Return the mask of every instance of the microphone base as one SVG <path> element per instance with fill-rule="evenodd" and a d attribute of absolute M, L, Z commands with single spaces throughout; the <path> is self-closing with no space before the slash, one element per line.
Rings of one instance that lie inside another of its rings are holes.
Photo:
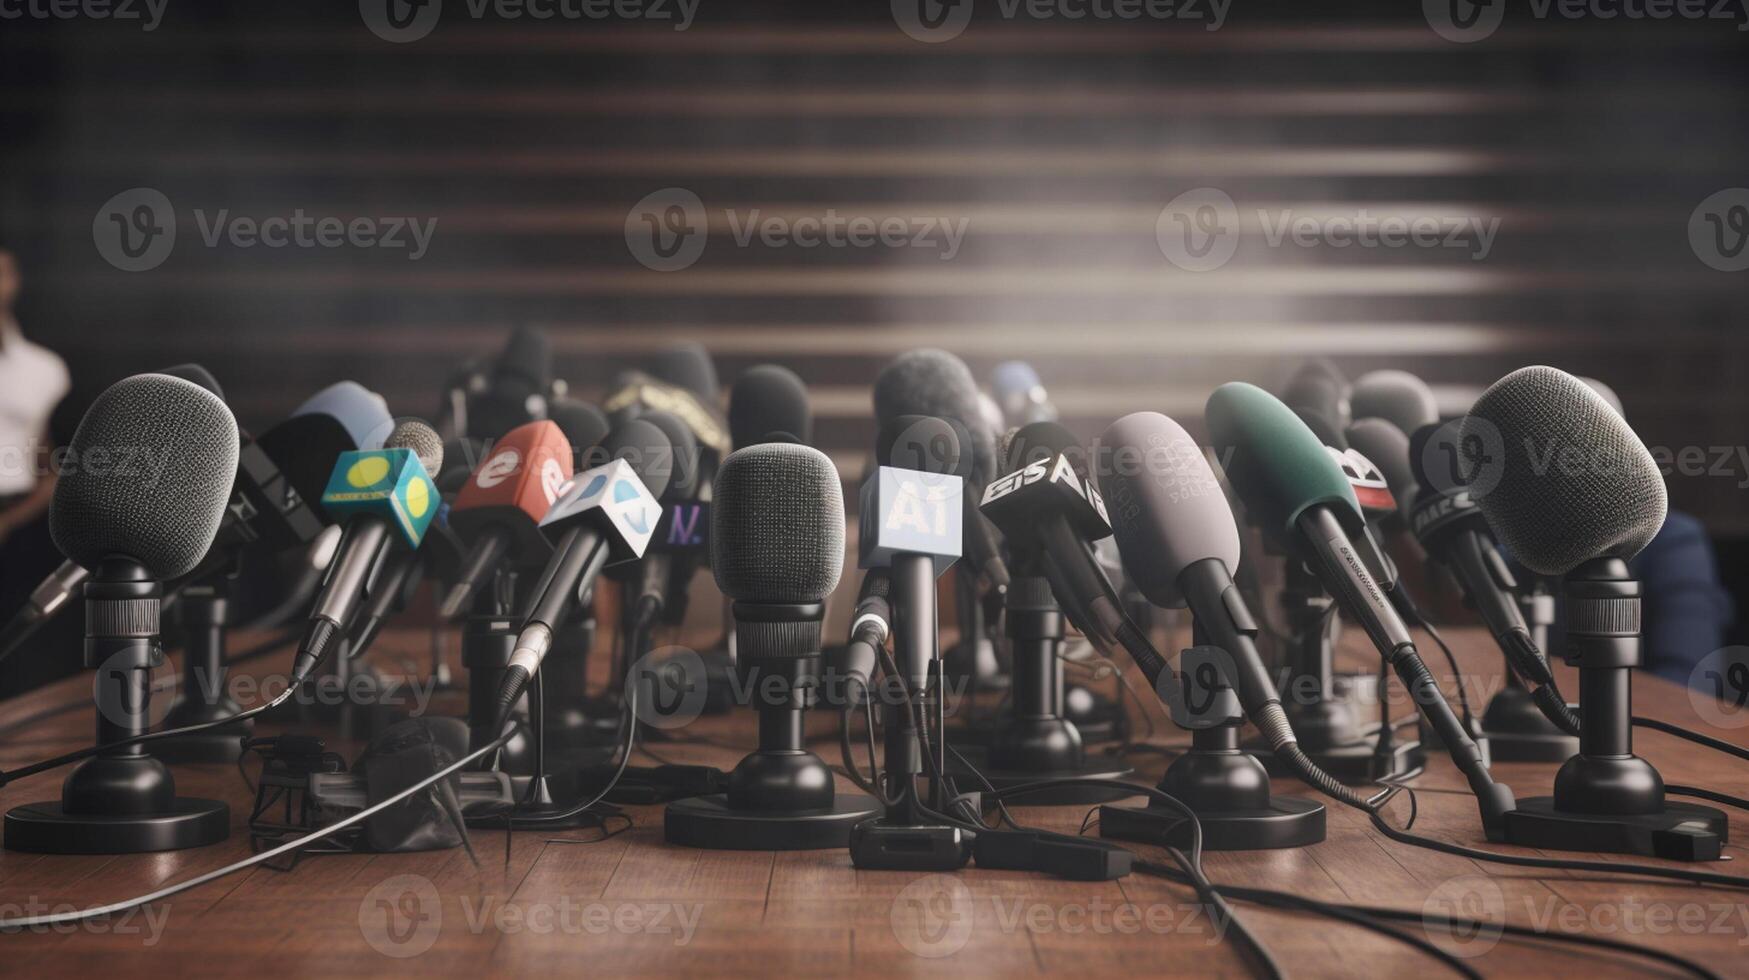
<path fill-rule="evenodd" d="M 1721 810 L 1701 805 L 1666 801 L 1660 811 L 1641 814 L 1585 814 L 1556 810 L 1554 797 L 1536 797 L 1518 801 L 1517 808 L 1506 813 L 1504 842 L 1523 846 L 1559 850 L 1633 854 L 1679 861 L 1718 861 L 1728 834 L 1728 819 Z"/>
<path fill-rule="evenodd" d="M 814 810 L 792 811 L 739 810 L 730 806 L 726 793 L 677 801 L 667 804 L 664 815 L 664 839 L 671 844 L 716 850 L 779 851 L 841 849 L 849 847 L 853 827 L 884 812 L 875 799 L 860 793 L 837 791 L 830 806 Z"/>
<path fill-rule="evenodd" d="M 1295 848 L 1320 843 L 1326 839 L 1326 808 L 1316 801 L 1300 797 L 1272 796 L 1267 807 L 1256 809 L 1195 811 L 1202 827 L 1204 850 L 1231 851 Z M 1106 805 L 1099 808 L 1099 833 L 1102 838 L 1185 848 L 1191 845 L 1191 828 L 1182 813 L 1163 807 L 1122 807 Z"/>
<path fill-rule="evenodd" d="M 895 824 L 882 817 L 863 821 L 855 826 L 848 845 L 854 867 L 867 870 L 923 871 L 945 872 L 966 867 L 972 856 L 972 835 L 955 826 L 928 824 Z"/>
<path fill-rule="evenodd" d="M 61 800 L 20 805 L 5 813 L 4 842 L 6 850 L 58 854 L 125 854 L 177 850 L 206 846 L 224 841 L 229 836 L 230 810 L 224 802 L 196 798 L 176 797 L 165 811 L 141 814 L 67 813 Z"/>
<path fill-rule="evenodd" d="M 1062 768 L 1003 769 L 989 766 L 987 749 L 979 747 L 955 747 L 970 765 L 970 770 L 950 755 L 946 775 L 963 786 L 982 788 L 983 784 L 971 773 L 973 768 L 999 792 L 1026 783 L 1052 779 L 1122 780 L 1134 775 L 1134 770 L 1118 761 L 1096 757 Z M 1054 787 L 1012 798 L 1011 804 L 1021 806 L 1068 806 L 1097 804 L 1120 799 L 1133 794 L 1107 786 L 1089 785 L 1084 787 L 1070 786 Z"/>

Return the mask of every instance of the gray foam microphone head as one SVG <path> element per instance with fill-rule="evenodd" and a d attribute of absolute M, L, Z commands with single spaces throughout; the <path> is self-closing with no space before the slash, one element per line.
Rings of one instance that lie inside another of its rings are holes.
<path fill-rule="evenodd" d="M 627 419 L 615 426 L 601 443 L 585 454 L 587 458 L 577 464 L 578 471 L 603 465 L 616 459 L 623 459 L 636 471 L 652 496 L 660 499 L 667 493 L 674 476 L 674 446 L 661 428 L 643 418 Z"/>
<path fill-rule="evenodd" d="M 736 601 L 775 604 L 820 603 L 837 587 L 845 559 L 845 516 L 840 476 L 828 457 L 814 448 L 794 444 L 764 443 L 737 450 L 724 459 L 713 482 L 710 555 L 714 576 L 723 594 Z"/>
<path fill-rule="evenodd" d="M 969 474 L 970 458 L 961 450 L 966 438 L 964 428 L 951 421 L 930 416 L 905 415 L 883 422 L 877 435 L 876 460 L 879 465 L 921 472 L 956 475 L 965 478 Z"/>
<path fill-rule="evenodd" d="M 1139 412 L 1120 418 L 1100 437 L 1110 456 L 1097 475 L 1127 576 L 1150 602 L 1163 607 L 1183 607 L 1186 603 L 1177 582 L 1188 566 L 1210 558 L 1220 559 L 1229 571 L 1237 570 L 1242 549 L 1238 528 L 1224 492 L 1202 448 L 1174 421 L 1161 413 Z"/>
<path fill-rule="evenodd" d="M 790 442 L 808 444 L 812 441 L 812 417 L 806 385 L 793 371 L 776 364 L 762 364 L 749 369 L 736 380 L 730 392 L 728 418 L 733 445 L 738 448 L 764 442 Z"/>
<path fill-rule="evenodd" d="M 1397 370 L 1381 370 L 1368 373 L 1357 380 L 1350 395 L 1350 406 L 1353 419 L 1380 418 L 1391 423 L 1404 433 L 1411 433 L 1423 426 L 1440 420 L 1438 401 L 1430 387 L 1420 378 L 1408 372 Z"/>
<path fill-rule="evenodd" d="M 225 396 L 221 386 L 211 372 L 200 364 L 191 362 L 177 365 L 156 372 L 189 381 L 198 385 L 223 400 Z"/>
<path fill-rule="evenodd" d="M 669 484 L 665 493 L 657 495 L 662 499 L 669 501 L 690 501 L 698 496 L 700 472 L 700 453 L 698 443 L 690 428 L 677 417 L 665 411 L 653 410 L 644 413 L 639 419 L 661 429 L 671 447 Z"/>
<path fill-rule="evenodd" d="M 1588 560 L 1601 557 L 1630 558 L 1639 553 L 1661 528 L 1667 513 L 1666 489 L 1656 461 L 1625 420 L 1582 380 L 1552 367 L 1536 366 L 1515 371 L 1488 388 L 1463 422 L 1460 437 L 1471 459 L 1470 493 L 1504 546 L 1526 567 L 1542 575 L 1562 575 Z"/>
<path fill-rule="evenodd" d="M 979 402 L 979 391 L 969 368 L 957 357 L 945 351 L 925 348 L 902 353 L 880 372 L 873 387 L 876 419 L 883 422 L 905 415 L 933 416 L 959 422 L 968 432 L 973 485 L 982 486 L 995 477 L 995 434 L 985 421 Z"/>
<path fill-rule="evenodd" d="M 69 446 L 68 464 L 57 481 L 49 515 L 50 532 L 56 545 L 70 561 L 93 570 L 108 556 L 138 560 L 159 582 L 174 579 L 192 570 L 209 551 L 229 501 L 238 466 L 239 436 L 237 421 L 221 399 L 195 383 L 162 374 L 142 374 L 123 379 L 98 396 L 81 420 Z"/>
<path fill-rule="evenodd" d="M 697 342 L 685 342 L 659 352 L 651 357 L 649 365 L 650 375 L 669 384 L 689 390 L 710 405 L 715 405 L 719 396 L 719 383 L 714 363 L 707 349 Z"/>
<path fill-rule="evenodd" d="M 413 451 L 428 474 L 434 479 L 441 470 L 444 454 L 443 439 L 424 421 L 414 418 L 403 418 L 397 420 L 389 435 L 383 440 L 383 449 L 405 448 Z"/>
<path fill-rule="evenodd" d="M 1625 410 L 1622 402 L 1618 394 L 1611 386 L 1600 380 L 1588 377 L 1583 377 L 1579 379 L 1599 394 L 1617 413 L 1625 418 Z"/>
<path fill-rule="evenodd" d="M 1291 406 L 1308 408 L 1317 411 L 1337 426 L 1344 428 L 1353 417 L 1350 400 L 1351 386 L 1343 372 L 1332 362 L 1324 358 L 1314 358 L 1301 365 L 1289 379 L 1281 394 L 1281 400 Z"/>
<path fill-rule="evenodd" d="M 571 447 L 575 458 L 580 460 L 589 450 L 600 444 L 611 428 L 605 414 L 595 405 L 577 399 L 559 398 L 552 401 L 549 406 L 549 419 L 559 426 Z"/>

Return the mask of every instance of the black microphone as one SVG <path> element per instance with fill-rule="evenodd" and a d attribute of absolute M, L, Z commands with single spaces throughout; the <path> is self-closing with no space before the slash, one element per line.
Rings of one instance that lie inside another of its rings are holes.
<path fill-rule="evenodd" d="M 536 327 L 520 326 L 513 331 L 504 348 L 494 362 L 483 389 L 468 396 L 464 435 L 491 438 L 529 422 L 547 417 L 552 384 L 552 354 L 551 343 L 545 332 Z"/>
<path fill-rule="evenodd" d="M 1236 382 L 1219 387 L 1210 398 L 1205 412 L 1213 443 L 1226 461 L 1229 480 L 1253 516 L 1272 534 L 1289 544 L 1304 559 L 1350 617 L 1357 621 L 1402 681 L 1468 781 L 1477 798 L 1488 835 L 1495 840 L 1503 831 L 1505 813 L 1513 807 L 1509 788 L 1492 780 L 1479 748 L 1454 713 L 1418 653 L 1409 630 L 1381 580 L 1388 565 L 1372 537 L 1350 481 L 1332 455 L 1299 417 L 1273 396 L 1252 385 Z"/>
<path fill-rule="evenodd" d="M 436 514 L 441 500 L 430 474 L 441 471 L 443 444 L 438 434 L 422 421 L 407 418 L 397 423 L 381 449 L 343 453 L 336 462 L 321 504 L 331 516 L 344 519 L 343 538 L 312 610 L 294 662 L 293 688 L 311 675 L 325 657 L 336 636 L 349 629 L 358 610 L 376 582 L 385 555 L 396 541 L 416 550 Z"/>
<path fill-rule="evenodd" d="M 876 420 L 882 424 L 901 416 L 931 416 L 956 424 L 968 437 L 961 443 L 970 460 L 970 477 L 964 481 L 967 497 L 963 524 L 965 557 L 995 589 L 1006 590 L 1010 575 L 985 518 L 979 511 L 979 500 L 985 486 L 996 474 L 995 434 L 984 420 L 975 379 L 963 361 L 946 351 L 925 348 L 898 355 L 877 377 L 873 393 Z"/>
<path fill-rule="evenodd" d="M 767 442 L 785 442 L 807 445 L 812 443 L 813 420 L 806 386 L 795 373 L 780 365 L 762 364 L 749 369 L 736 380 L 730 392 L 728 418 L 731 436 L 736 449 Z"/>
<path fill-rule="evenodd" d="M 646 621 L 631 624 L 631 632 L 639 632 L 656 620 L 678 625 L 684 620 L 690 583 L 703 557 L 704 546 L 682 547 L 676 543 L 674 521 L 685 522 L 697 504 L 701 483 L 701 451 L 690 428 L 675 415 L 661 411 L 647 411 L 639 419 L 662 431 L 670 460 L 670 478 L 666 489 L 657 496 L 664 512 L 651 547 L 639 561 L 627 564 L 615 578 L 628 584 L 626 608 Z M 633 659 L 644 651 L 633 651 Z"/>
<path fill-rule="evenodd" d="M 551 648 L 555 632 L 573 604 L 608 564 L 635 560 L 645 553 L 662 512 L 656 498 L 667 489 L 673 463 L 672 448 L 659 428 L 639 418 L 617 425 L 602 445 L 612 455 L 611 461 L 579 473 L 568 483 L 539 526 L 555 546 L 553 554 L 531 590 L 531 598 L 497 697 L 491 732 L 499 732 L 509 714 Z"/>

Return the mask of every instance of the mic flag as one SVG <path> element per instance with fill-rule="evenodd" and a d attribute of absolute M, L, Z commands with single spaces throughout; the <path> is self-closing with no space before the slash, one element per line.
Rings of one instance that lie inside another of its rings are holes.
<path fill-rule="evenodd" d="M 985 490 L 979 507 L 999 528 L 1024 527 L 1034 514 L 1061 513 L 1080 536 L 1092 542 L 1111 535 L 1111 525 L 1103 498 L 1091 481 L 1082 479 L 1067 453 L 1059 452 L 1047 458 L 1034 461 L 990 483 Z"/>
<path fill-rule="evenodd" d="M 611 416 L 629 410 L 635 415 L 650 410 L 665 411 L 677 417 L 692 430 L 699 443 L 725 455 L 731 450 L 731 435 L 713 407 L 709 406 L 690 390 L 656 380 L 637 372 L 628 372 L 630 381 L 604 398 L 602 409 Z"/>
<path fill-rule="evenodd" d="M 512 535 L 511 550 L 520 562 L 540 562 L 551 552 L 551 546 L 539 529 L 563 487 L 573 476 L 572 448 L 563 430 L 553 421 L 542 420 L 519 425 L 498 442 L 459 491 L 449 515 L 450 526 L 470 541 L 492 527 L 504 527 Z"/>
<path fill-rule="evenodd" d="M 1369 519 L 1388 516 L 1397 513 L 1398 504 L 1381 469 L 1364 455 L 1353 448 L 1339 450 L 1326 445 L 1325 449 L 1332 457 L 1349 483 L 1362 510 Z"/>
<path fill-rule="evenodd" d="M 935 574 L 939 577 L 961 556 L 964 512 L 964 490 L 962 477 L 879 465 L 862 486 L 859 504 L 859 568 L 890 567 L 895 554 L 930 555 L 933 559 Z"/>
<path fill-rule="evenodd" d="M 665 506 L 651 543 L 652 550 L 663 553 L 708 553 L 711 517 L 710 503 L 701 501 L 673 502 Z"/>
<path fill-rule="evenodd" d="M 439 494 L 416 453 L 412 449 L 395 448 L 344 452 L 337 460 L 322 498 L 323 510 L 339 522 L 357 515 L 375 515 L 398 531 L 403 542 L 411 548 L 418 548 L 437 511 Z"/>
<path fill-rule="evenodd" d="M 540 524 L 541 530 L 555 543 L 571 528 L 586 524 L 604 535 L 608 545 L 610 564 L 641 558 L 649 546 L 663 510 L 632 466 L 625 459 L 616 459 L 576 476 L 561 490 L 561 494 Z"/>

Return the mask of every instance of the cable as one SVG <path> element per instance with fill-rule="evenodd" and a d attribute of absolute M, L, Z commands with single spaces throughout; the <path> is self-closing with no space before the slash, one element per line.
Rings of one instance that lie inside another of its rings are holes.
<path fill-rule="evenodd" d="M 590 809 L 605 799 L 613 790 L 624 774 L 636 746 L 637 725 L 636 710 L 638 684 L 627 684 L 625 699 L 621 707 L 621 726 L 625 733 L 625 743 L 615 773 L 594 798 L 561 812 L 517 818 L 513 810 L 506 820 L 507 836 L 516 824 L 533 825 L 569 820 Z M 499 743 L 509 740 L 508 736 L 500 736 Z"/>
<path fill-rule="evenodd" d="M 1749 750 L 1725 741 L 1660 720 L 1641 716 L 1632 716 L 1631 721 L 1633 726 L 1645 728 L 1669 734 L 1742 759 L 1749 760 Z"/>
<path fill-rule="evenodd" d="M 428 777 L 362 810 L 326 827 L 218 869 L 128 900 L 80 911 L 64 912 L 17 919 L 0 919 L 0 933 L 82 921 L 108 916 L 172 896 L 225 876 L 257 865 L 325 838 L 363 821 L 444 780 L 491 752 L 497 751 L 508 739 L 506 735 L 478 749 Z"/>
<path fill-rule="evenodd" d="M 1416 621 L 1421 628 L 1434 642 L 1442 652 L 1452 673 L 1463 721 L 1466 729 L 1473 732 L 1479 730 L 1472 713 L 1463 673 L 1453 652 L 1441 634 L 1413 603 L 1409 601 L 1408 606 L 1414 611 Z"/>
<path fill-rule="evenodd" d="M 1700 788 L 1682 785 L 1666 784 L 1665 789 L 1666 793 L 1679 796 L 1702 799 L 1735 807 L 1740 809 L 1749 810 L 1749 799 Z"/>

